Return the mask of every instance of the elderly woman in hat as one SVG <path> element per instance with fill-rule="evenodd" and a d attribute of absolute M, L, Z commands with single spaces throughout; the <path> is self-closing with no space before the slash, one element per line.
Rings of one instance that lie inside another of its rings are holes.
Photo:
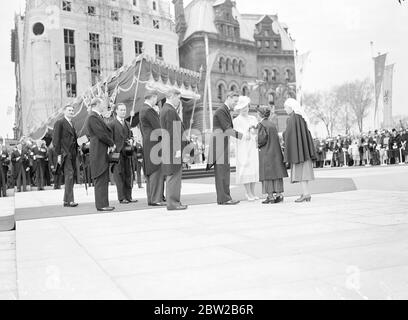
<path fill-rule="evenodd" d="M 301 183 L 303 193 L 300 198 L 295 201 L 298 202 L 311 202 L 311 195 L 309 191 L 309 181 L 313 181 L 315 179 L 313 169 L 313 160 L 316 159 L 316 155 L 312 137 L 308 128 L 309 127 L 308 123 L 309 121 L 303 108 L 295 99 L 290 98 L 285 101 L 284 106 L 285 110 L 289 116 L 287 123 L 287 128 L 284 134 L 285 144 L 285 161 L 291 165 L 291 183 Z"/>
<path fill-rule="evenodd" d="M 257 109 L 258 114 L 261 121 L 258 126 L 258 137 L 259 159 L 259 164 L 260 180 L 262 184 L 263 193 L 268 195 L 267 199 L 262 204 L 270 204 L 282 202 L 284 199 L 283 195 L 284 189 L 283 178 L 289 177 L 283 160 L 283 156 L 277 129 L 274 123 L 269 119 L 271 114 L 271 108 L 268 106 L 259 106 Z"/>
<path fill-rule="evenodd" d="M 256 131 L 255 129 L 258 123 L 256 117 L 249 115 L 250 102 L 251 102 L 249 98 L 241 95 L 235 108 L 239 113 L 238 117 L 233 120 L 234 129 L 240 132 L 244 135 L 244 139 L 236 141 L 236 184 L 240 185 L 244 185 L 248 201 L 260 200 L 255 194 L 255 186 L 259 179 L 259 165 L 258 152 L 256 138 Z"/>

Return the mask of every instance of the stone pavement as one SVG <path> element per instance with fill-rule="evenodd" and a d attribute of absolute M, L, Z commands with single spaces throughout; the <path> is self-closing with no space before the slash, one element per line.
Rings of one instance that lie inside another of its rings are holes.
<path fill-rule="evenodd" d="M 359 190 L 355 191 L 314 195 L 311 204 L 296 204 L 293 197 L 287 197 L 284 204 L 272 205 L 244 202 L 235 207 L 219 207 L 214 204 L 194 205 L 184 212 L 169 213 L 164 209 L 141 210 L 109 214 L 56 218 L 17 222 L 16 244 L 18 291 L 19 299 L 329 299 L 408 299 L 408 201 L 407 192 L 408 166 L 320 170 L 316 175 L 321 179 L 330 178 L 351 177 Z M 13 285 L 7 296 L 12 299 Z"/>
<path fill-rule="evenodd" d="M 14 231 L 10 232 L 0 232 L 0 300 L 17 300 L 17 290 L 16 267 L 15 244 L 15 238 L 16 236 Z"/>

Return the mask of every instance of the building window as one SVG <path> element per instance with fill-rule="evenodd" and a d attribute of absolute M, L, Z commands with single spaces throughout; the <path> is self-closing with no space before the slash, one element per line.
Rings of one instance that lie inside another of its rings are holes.
<path fill-rule="evenodd" d="M 275 49 L 278 49 L 278 42 L 277 41 L 273 41 L 273 45 Z"/>
<path fill-rule="evenodd" d="M 290 69 L 287 69 L 285 73 L 286 75 L 285 79 L 289 82 L 291 80 L 292 74 Z"/>
<path fill-rule="evenodd" d="M 68 29 L 64 29 L 64 37 L 65 59 L 66 83 L 66 91 L 67 97 L 76 97 L 77 93 L 77 87 L 76 66 L 75 43 L 75 31 Z"/>
<path fill-rule="evenodd" d="M 143 42 L 139 41 L 135 41 L 135 50 L 136 56 L 137 56 L 143 53 Z"/>
<path fill-rule="evenodd" d="M 88 6 L 88 15 L 93 16 L 97 15 L 96 14 L 96 7 L 94 6 Z"/>
<path fill-rule="evenodd" d="M 245 85 L 242 89 L 242 95 L 244 96 L 248 96 L 249 95 L 249 91 L 247 87 Z"/>
<path fill-rule="evenodd" d="M 224 102 L 225 100 L 225 86 L 223 84 L 219 84 L 217 88 L 217 97 L 220 102 Z"/>
<path fill-rule="evenodd" d="M 236 59 L 233 60 L 232 69 L 233 67 L 233 72 L 237 72 L 238 70 L 238 63 Z"/>
<path fill-rule="evenodd" d="M 269 49 L 270 47 L 270 41 L 265 41 L 265 47 Z"/>
<path fill-rule="evenodd" d="M 156 19 L 153 19 L 153 28 L 155 29 L 159 29 L 160 27 L 160 21 Z"/>
<path fill-rule="evenodd" d="M 90 58 L 91 74 L 91 79 L 92 85 L 95 85 L 98 81 L 101 74 L 100 59 L 100 51 L 99 34 L 91 33 L 89 34 L 90 46 L 90 52 L 91 60 Z"/>
<path fill-rule="evenodd" d="M 156 44 L 155 47 L 156 58 L 163 59 L 163 45 Z"/>
<path fill-rule="evenodd" d="M 219 62 L 219 71 L 223 72 L 221 71 L 223 71 L 224 62 L 224 58 L 222 57 L 220 57 Z"/>
<path fill-rule="evenodd" d="M 272 81 L 276 81 L 277 79 L 277 71 L 278 70 L 274 69 L 272 71 Z"/>
<path fill-rule="evenodd" d="M 264 32 L 265 37 L 268 37 L 269 36 L 269 32 L 270 31 L 266 30 Z"/>
<path fill-rule="evenodd" d="M 270 80 L 270 71 L 267 69 L 266 68 L 263 72 L 263 79 L 264 81 L 269 82 Z"/>
<path fill-rule="evenodd" d="M 258 40 L 257 43 L 257 47 L 260 48 L 262 47 L 262 41 Z"/>
<path fill-rule="evenodd" d="M 114 69 L 116 70 L 122 67 L 123 65 L 123 53 L 122 38 L 116 37 L 114 37 L 113 40 L 114 59 Z"/>
<path fill-rule="evenodd" d="M 112 10 L 111 13 L 111 19 L 114 21 L 119 21 L 119 12 L 117 11 Z"/>
<path fill-rule="evenodd" d="M 239 73 L 243 73 L 244 71 L 244 65 L 242 61 L 239 62 L 238 70 L 239 68 Z"/>
<path fill-rule="evenodd" d="M 71 1 L 62 1 L 62 10 L 64 11 L 71 12 L 72 10 L 72 5 Z"/>
<path fill-rule="evenodd" d="M 235 85 L 231 85 L 230 90 L 230 91 L 235 92 L 237 92 L 237 86 Z"/>
<path fill-rule="evenodd" d="M 156 12 L 157 8 L 157 4 L 156 1 L 153 1 L 152 6 L 154 11 L 155 10 Z"/>
<path fill-rule="evenodd" d="M 228 58 L 226 61 L 226 72 L 229 72 L 231 63 L 230 59 Z"/>
<path fill-rule="evenodd" d="M 71 83 L 67 83 L 66 86 L 67 97 L 71 98 L 75 98 L 77 95 L 77 88 L 76 84 Z"/>
<path fill-rule="evenodd" d="M 136 25 L 140 25 L 140 16 L 133 16 L 133 24 Z"/>
<path fill-rule="evenodd" d="M 64 44 L 68 44 L 72 45 L 76 44 L 74 42 L 74 30 L 66 29 L 64 29 Z"/>
<path fill-rule="evenodd" d="M 133 6 L 137 6 L 138 4 L 137 5 L 137 0 L 133 0 Z"/>

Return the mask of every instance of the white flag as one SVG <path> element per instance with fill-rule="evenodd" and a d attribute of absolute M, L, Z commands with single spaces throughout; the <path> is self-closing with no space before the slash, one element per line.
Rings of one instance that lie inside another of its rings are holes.
<path fill-rule="evenodd" d="M 301 100 L 302 94 L 303 81 L 305 72 L 307 66 L 310 61 L 310 56 L 311 52 L 310 51 L 301 55 L 297 55 L 295 56 L 296 76 L 296 83 L 297 99 L 300 103 Z"/>

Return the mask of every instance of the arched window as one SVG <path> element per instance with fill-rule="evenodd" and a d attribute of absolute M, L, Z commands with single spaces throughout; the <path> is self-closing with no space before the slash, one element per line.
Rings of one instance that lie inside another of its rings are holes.
<path fill-rule="evenodd" d="M 231 84 L 230 91 L 237 92 L 237 87 L 234 83 L 232 86 Z"/>
<path fill-rule="evenodd" d="M 277 71 L 278 70 L 274 69 L 272 71 L 272 81 L 276 81 L 277 79 Z"/>
<path fill-rule="evenodd" d="M 219 62 L 219 71 L 223 72 L 221 71 L 223 71 L 224 62 L 224 58 L 222 57 L 220 57 Z"/>
<path fill-rule="evenodd" d="M 244 63 L 241 61 L 239 61 L 239 67 L 238 65 L 239 73 L 244 73 Z"/>
<path fill-rule="evenodd" d="M 155 10 L 157 10 L 157 6 L 156 1 L 153 1 L 153 10 L 157 11 Z"/>
<path fill-rule="evenodd" d="M 290 69 L 286 69 L 285 76 L 286 81 L 290 81 L 291 79 L 292 74 Z"/>
<path fill-rule="evenodd" d="M 238 70 L 238 63 L 236 59 L 234 59 L 233 62 L 233 72 L 237 72 Z"/>
<path fill-rule="evenodd" d="M 245 96 L 249 96 L 249 90 L 247 86 L 244 86 L 242 89 L 242 95 Z"/>
<path fill-rule="evenodd" d="M 231 68 L 231 62 L 229 58 L 227 58 L 226 63 L 226 72 L 229 72 Z"/>
<path fill-rule="evenodd" d="M 218 93 L 217 91 L 217 97 L 220 102 L 224 102 L 225 100 L 225 88 L 224 83 L 223 85 L 222 83 L 218 85 L 217 89 Z"/>
<path fill-rule="evenodd" d="M 270 71 L 267 69 L 266 68 L 263 72 L 263 79 L 264 81 L 269 82 L 270 80 Z"/>

